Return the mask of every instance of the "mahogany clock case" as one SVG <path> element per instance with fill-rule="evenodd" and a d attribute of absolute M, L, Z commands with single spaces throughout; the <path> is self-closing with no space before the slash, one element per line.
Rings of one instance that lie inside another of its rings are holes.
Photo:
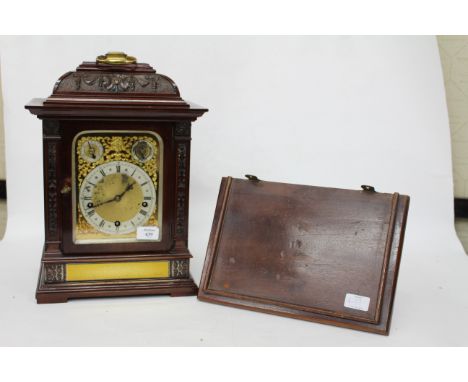
<path fill-rule="evenodd" d="M 43 121 L 43 161 L 44 185 L 45 241 L 36 296 L 38 303 L 65 302 L 70 298 L 156 294 L 185 295 L 196 294 L 197 288 L 189 273 L 188 224 L 191 124 L 208 110 L 182 100 L 176 84 L 169 78 L 157 73 L 150 65 L 137 63 L 135 59 L 119 52 L 100 57 L 96 62 L 84 62 L 73 72 L 68 72 L 59 79 L 51 96 L 46 99 L 34 99 L 25 107 Z M 73 139 L 83 131 L 92 132 L 145 132 L 158 134 L 164 149 L 162 153 L 162 206 L 161 236 L 159 241 L 117 242 L 78 244 L 73 241 L 73 170 Z M 79 274 L 78 269 L 86 269 L 86 274 Z"/>
<path fill-rule="evenodd" d="M 362 190 L 345 190 L 262 181 L 249 175 L 249 180 L 223 178 L 221 184 L 199 290 L 198 298 L 204 301 L 382 334 L 388 335 L 409 204 L 409 196 L 376 192 L 369 186 L 362 186 Z"/>

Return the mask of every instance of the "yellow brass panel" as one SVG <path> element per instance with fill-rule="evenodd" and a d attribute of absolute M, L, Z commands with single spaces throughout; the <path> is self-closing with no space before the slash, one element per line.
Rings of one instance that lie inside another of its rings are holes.
<path fill-rule="evenodd" d="M 102 280 L 125 279 L 156 278 L 162 278 L 169 277 L 169 261 L 153 261 L 149 262 L 124 262 L 102 263 L 94 263 L 66 264 L 66 281 L 87 281 Z"/>

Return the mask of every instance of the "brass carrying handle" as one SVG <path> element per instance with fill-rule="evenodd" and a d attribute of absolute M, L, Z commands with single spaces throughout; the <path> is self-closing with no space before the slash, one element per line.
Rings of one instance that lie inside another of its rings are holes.
<path fill-rule="evenodd" d="M 137 61 L 135 57 L 131 56 L 129 56 L 123 52 L 109 52 L 104 55 L 101 55 L 96 58 L 96 62 L 100 64 L 120 65 L 131 64 L 136 64 Z"/>

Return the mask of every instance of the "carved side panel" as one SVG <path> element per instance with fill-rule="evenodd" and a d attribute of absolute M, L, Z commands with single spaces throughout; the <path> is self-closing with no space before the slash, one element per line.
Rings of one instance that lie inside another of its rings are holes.
<path fill-rule="evenodd" d="M 174 278 L 188 278 L 189 276 L 189 261 L 188 259 L 184 259 L 182 260 L 175 260 L 171 261 L 171 277 Z"/>
<path fill-rule="evenodd" d="M 57 157 L 59 150 L 59 143 L 60 139 L 59 132 L 59 125 L 57 121 L 51 120 L 45 120 L 43 126 L 44 148 L 44 178 L 45 194 L 46 236 L 47 241 L 59 241 L 59 233 L 58 231 L 59 221 L 58 188 L 58 180 Z"/>
<path fill-rule="evenodd" d="M 175 234 L 176 240 L 187 240 L 188 232 L 187 233 L 188 223 L 188 199 L 189 185 L 190 145 L 191 123 L 188 121 L 181 121 L 176 124 L 174 131 L 174 135 L 176 143 L 176 204 L 175 209 L 176 213 L 175 228 Z"/>
<path fill-rule="evenodd" d="M 177 236 L 182 236 L 185 232 L 185 227 L 186 223 L 185 218 L 186 196 L 187 168 L 187 147 L 185 143 L 177 145 L 177 193 L 176 216 L 176 232 Z"/>
<path fill-rule="evenodd" d="M 48 182 L 47 187 L 47 199 L 48 203 L 47 206 L 48 228 L 49 238 L 56 238 L 58 225 L 57 186 L 56 162 L 57 160 L 57 141 L 52 141 L 47 144 L 48 151 L 47 174 L 47 178 Z"/>
<path fill-rule="evenodd" d="M 65 274 L 65 265 L 63 264 L 44 264 L 44 279 L 45 283 L 58 283 L 65 282 L 66 279 Z"/>

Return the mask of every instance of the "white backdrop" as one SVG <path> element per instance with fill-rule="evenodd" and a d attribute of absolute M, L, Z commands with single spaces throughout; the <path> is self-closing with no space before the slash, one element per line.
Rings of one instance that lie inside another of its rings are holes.
<path fill-rule="evenodd" d="M 468 345 L 468 259 L 456 237 L 453 225 L 453 201 L 449 130 L 439 55 L 435 37 L 109 37 L 0 37 L 0 44 L 5 114 L 9 220 L 5 238 L 0 244 L 0 345 L 401 345 Z M 43 240 L 41 123 L 23 108 L 32 97 L 47 97 L 60 75 L 108 50 L 122 50 L 155 67 L 158 72 L 169 75 L 178 85 L 184 98 L 209 108 L 210 112 L 196 122 L 193 129 L 190 207 L 190 248 L 193 254 L 192 275 L 199 281 L 221 176 L 239 177 L 251 172 L 261 179 L 342 188 L 358 188 L 362 184 L 373 184 L 378 191 L 404 193 L 412 197 L 390 337 L 382 336 L 198 302 L 195 297 L 149 297 L 73 300 L 66 304 L 36 305 L 34 296 Z"/>

